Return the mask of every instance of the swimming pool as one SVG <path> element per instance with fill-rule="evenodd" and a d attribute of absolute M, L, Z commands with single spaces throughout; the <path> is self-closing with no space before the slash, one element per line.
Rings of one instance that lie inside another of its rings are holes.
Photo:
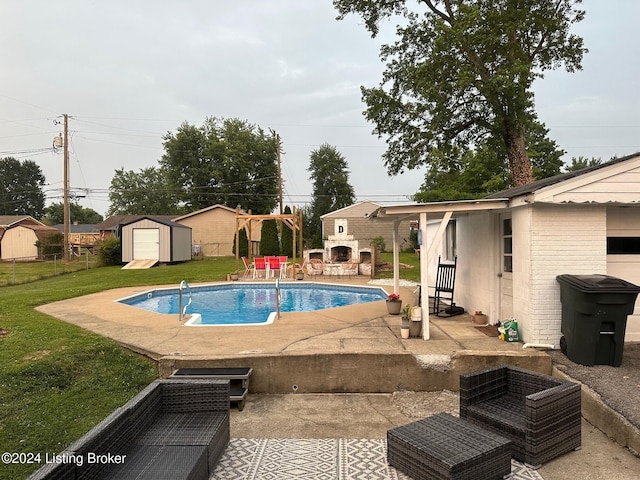
<path fill-rule="evenodd" d="M 211 285 L 191 286 L 192 302 L 187 311 L 193 317 L 184 324 L 191 326 L 234 325 L 260 325 L 272 323 L 276 314 L 276 288 L 274 283 L 259 283 L 241 284 L 233 283 Z M 304 312 L 383 300 L 387 298 L 385 290 L 379 287 L 362 287 L 304 282 L 304 283 L 280 283 L 280 312 Z M 132 296 L 117 300 L 118 302 L 159 313 L 179 314 L 179 288 L 172 288 L 151 290 Z M 183 291 L 183 302 L 187 303 L 187 297 Z"/>

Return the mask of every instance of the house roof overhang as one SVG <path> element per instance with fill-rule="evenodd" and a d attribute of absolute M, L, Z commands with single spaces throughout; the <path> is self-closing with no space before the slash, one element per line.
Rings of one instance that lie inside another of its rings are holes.
<path fill-rule="evenodd" d="M 369 215 L 370 220 L 374 221 L 393 222 L 407 220 L 416 220 L 420 214 L 425 213 L 429 219 L 434 219 L 441 218 L 450 211 L 453 217 L 484 211 L 501 210 L 509 207 L 510 200 L 506 198 L 497 198 L 495 199 L 484 199 L 419 203 L 404 204 L 389 206 L 383 206 L 377 209 Z"/>

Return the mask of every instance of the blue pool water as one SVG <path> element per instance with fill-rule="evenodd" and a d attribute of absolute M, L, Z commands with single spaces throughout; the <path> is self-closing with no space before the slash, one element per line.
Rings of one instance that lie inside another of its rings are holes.
<path fill-rule="evenodd" d="M 239 325 L 267 323 L 270 314 L 276 311 L 276 291 L 274 283 L 268 284 L 225 284 L 191 287 L 192 303 L 186 311 L 190 314 L 199 313 L 202 319 L 196 324 L 209 325 Z M 359 287 L 310 283 L 280 283 L 280 312 L 304 312 L 382 300 L 387 299 L 387 293 L 380 287 Z M 179 314 L 179 295 L 178 288 L 152 290 L 117 301 L 158 313 Z M 186 305 L 188 296 L 183 290 L 183 301 Z"/>

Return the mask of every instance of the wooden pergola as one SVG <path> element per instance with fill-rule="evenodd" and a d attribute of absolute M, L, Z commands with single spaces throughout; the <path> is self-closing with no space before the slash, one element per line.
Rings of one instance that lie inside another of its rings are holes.
<path fill-rule="evenodd" d="M 256 226 L 261 227 L 263 220 L 277 220 L 292 230 L 293 238 L 293 250 L 292 255 L 293 275 L 295 278 L 296 270 L 296 261 L 298 253 L 302 256 L 303 247 L 302 228 L 302 210 L 297 210 L 294 205 L 292 214 L 271 214 L 255 215 L 250 212 L 243 214 L 237 206 L 236 211 L 236 243 L 235 247 L 236 257 L 236 270 L 239 270 L 240 265 L 239 244 L 239 233 L 241 229 L 247 228 L 248 250 L 249 262 L 251 262 L 253 255 L 251 246 L 252 230 L 255 221 Z M 296 249 L 297 243 L 299 250 Z M 295 241 L 298 236 L 298 242 Z"/>

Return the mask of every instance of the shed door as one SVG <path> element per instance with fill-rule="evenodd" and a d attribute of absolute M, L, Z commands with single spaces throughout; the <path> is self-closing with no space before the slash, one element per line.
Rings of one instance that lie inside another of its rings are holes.
<path fill-rule="evenodd" d="M 512 220 L 510 216 L 501 216 L 501 268 L 500 275 L 501 279 L 500 284 L 501 295 L 500 302 L 500 312 L 501 320 L 507 319 L 513 316 L 513 243 Z"/>
<path fill-rule="evenodd" d="M 160 234 L 159 229 L 143 228 L 133 229 L 133 260 L 154 259 L 159 261 L 159 255 L 160 247 L 159 242 Z"/>

